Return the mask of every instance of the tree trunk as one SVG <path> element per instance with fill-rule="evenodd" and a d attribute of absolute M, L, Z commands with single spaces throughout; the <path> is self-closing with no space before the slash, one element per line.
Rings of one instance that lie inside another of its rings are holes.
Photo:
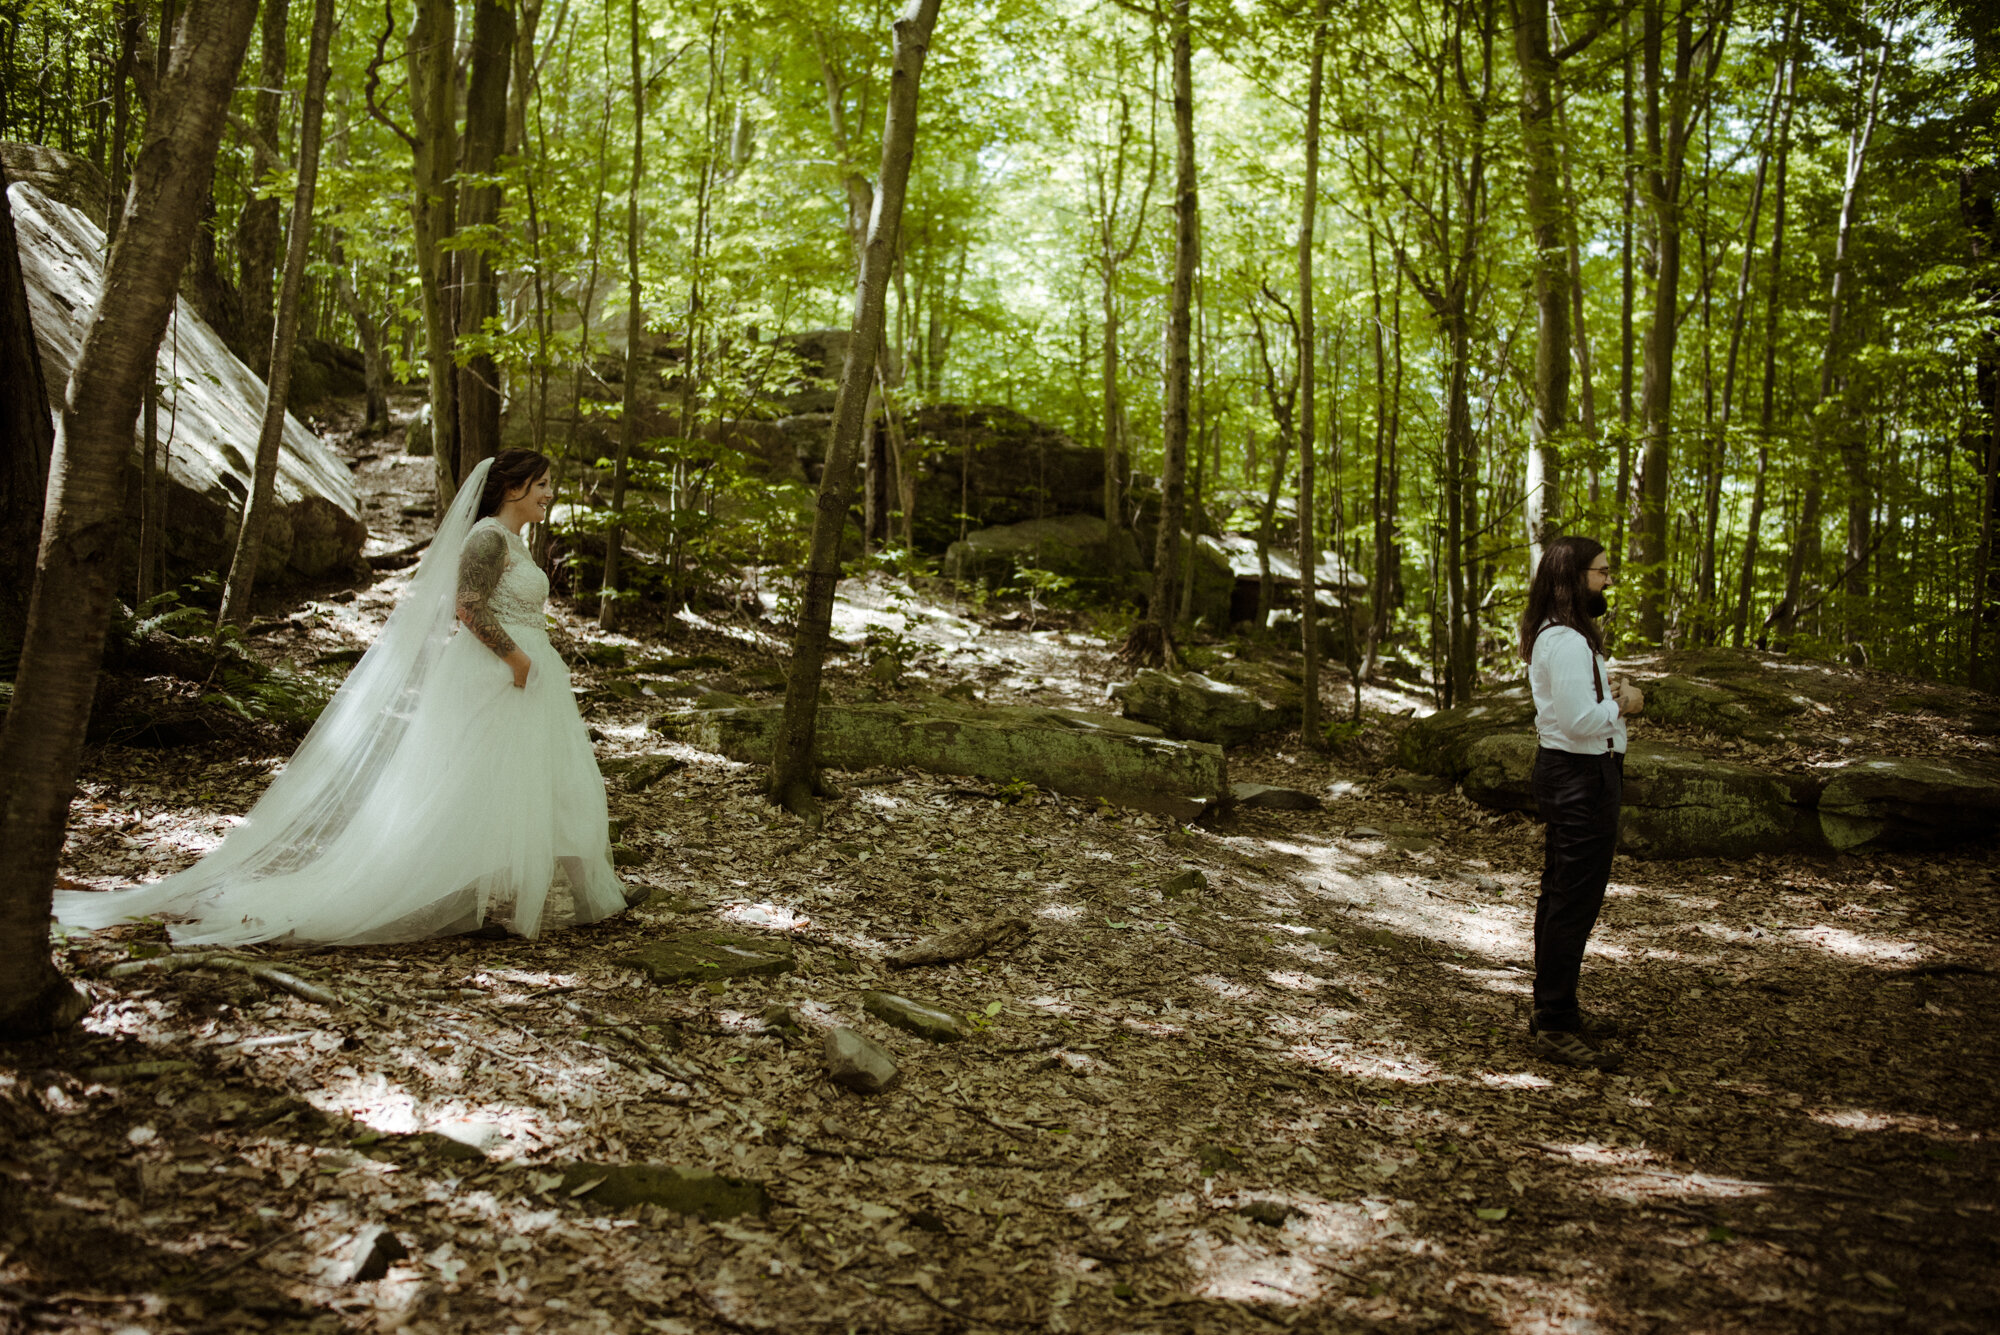
<path fill-rule="evenodd" d="M 1816 565 L 1820 542 L 1818 526 L 1823 490 L 1821 469 L 1826 460 L 1828 434 L 1835 434 L 1851 475 L 1856 470 L 1850 454 L 1866 446 L 1848 443 L 1856 435 L 1835 398 L 1844 385 L 1843 328 L 1849 251 L 1859 186 L 1879 112 L 1882 76 L 1888 60 L 1891 34 L 1885 33 L 1874 75 L 1867 88 L 1865 113 L 1849 137 L 1841 206 L 1836 233 L 1824 348 L 1816 398 L 1809 415 L 1812 451 L 1805 513 L 1813 520 L 1809 529 L 1802 518 L 1788 572 L 1786 594 L 1766 624 L 1775 627 L 1782 639 L 1794 633 L 1808 573 Z M 1854 570 L 1866 563 L 1869 547 L 1855 548 L 1855 525 L 1850 521 L 1848 558 Z M 1864 510 L 1858 527 L 1865 540 L 1867 516 Z M 1861 78 L 1867 79 L 1865 54 L 1861 60 Z"/>
<path fill-rule="evenodd" d="M 598 618 L 601 629 L 614 629 L 618 620 L 617 600 L 621 575 L 623 531 L 622 521 L 630 458 L 639 438 L 640 390 L 644 328 L 640 258 L 639 195 L 644 176 L 645 116 L 645 79 L 640 46 L 641 24 L 639 0 L 631 0 L 629 41 L 633 111 L 632 162 L 627 204 L 626 247 L 628 291 L 627 345 L 623 381 L 623 396 L 619 437 L 614 457 L 611 505 L 612 522 L 606 533 Z"/>
<path fill-rule="evenodd" d="M 1621 63 L 1621 120 L 1624 170 L 1621 200 L 1620 257 L 1620 419 L 1614 497 L 1613 536 L 1608 548 L 1615 554 L 1625 549 L 1628 496 L 1630 490 L 1635 356 L 1635 229 L 1637 164 L 1634 83 L 1629 7 L 1620 20 L 1623 55 Z"/>
<path fill-rule="evenodd" d="M 456 284 L 453 324 L 458 340 L 482 340 L 499 311 L 492 253 L 503 198 L 495 177 L 507 130 L 508 93 L 516 26 L 512 7 L 497 0 L 477 0 L 474 11 L 466 92 L 465 128 L 461 150 L 457 229 L 463 243 L 454 253 Z M 455 476 L 464 478 L 478 462 L 498 453 L 501 399 L 497 358 L 476 344 L 457 369 L 458 435 Z"/>
<path fill-rule="evenodd" d="M 47 947 L 51 899 L 113 598 L 125 518 L 125 474 L 138 417 L 213 166 L 226 108 L 256 15 L 255 0 L 194 0 L 178 25 L 167 76 L 159 86 L 116 244 L 108 257 L 104 282 L 73 369 L 52 462 L 42 544 L 13 702 L 0 731 L 0 1039 L 53 1033 L 80 1020 L 86 1003 L 53 968 Z"/>
<path fill-rule="evenodd" d="M 11 212 L 4 168 L 0 168 L 0 655 L 21 647 L 27 625 L 29 592 L 34 580 L 54 440 L 48 393 L 28 305 Z"/>
<path fill-rule="evenodd" d="M 1551 49 L 1550 6 L 1540 0 L 1516 0 L 1514 46 L 1522 83 L 1520 108 L 1525 156 L 1525 209 L 1533 248 L 1533 290 L 1537 316 L 1537 339 L 1533 379 L 1533 408 L 1530 416 L 1524 513 L 1530 579 L 1547 542 L 1561 534 L 1561 436 L 1568 424 L 1571 363 L 1570 277 L 1565 228 L 1566 199 L 1561 184 L 1555 105 L 1559 64 Z"/>
<path fill-rule="evenodd" d="M 312 227 L 312 213 L 319 162 L 334 10 L 333 0 L 315 0 L 301 122 L 297 185 L 290 219 L 286 261 L 268 360 L 267 398 L 254 465 L 253 484 L 242 515 L 233 557 L 226 579 L 218 625 L 247 624 L 251 614 L 252 600 L 263 548 L 263 536 L 274 501 L 275 481 L 286 423 L 291 366 L 299 319 L 299 304 Z"/>
<path fill-rule="evenodd" d="M 456 12 L 451 0 L 417 0 L 406 56 L 412 123 L 412 239 L 424 330 L 426 364 L 440 514 L 456 489 L 458 448 L 457 374 L 454 359 L 456 333 L 450 292 L 452 259 L 445 247 L 454 232 L 454 198 L 449 182 L 456 155 L 455 83 L 456 59 Z"/>
<path fill-rule="evenodd" d="M 1983 464 L 1978 545 L 1974 559 L 1967 679 L 1969 686 L 1990 692 L 2000 691 L 2000 654 L 1991 646 L 2000 632 L 2000 494 L 2000 338 L 1990 332 L 1974 346 L 1972 368 L 1976 402 L 1966 440 L 1975 463 Z M 2000 257 L 2000 167 L 1989 161 L 1963 166 L 1959 182 L 1959 207 L 1978 292 L 1987 311 L 2000 310 L 2000 277 L 1993 266 Z M 1972 30 L 1974 63 L 1991 91 L 2000 86 L 2000 34 L 1989 25 Z M 1990 120 L 2000 99 L 1990 91 L 1979 110 Z"/>
<path fill-rule="evenodd" d="M 106 206 L 107 226 L 107 245 L 116 240 L 116 228 L 123 211 L 124 195 L 128 185 L 128 163 L 131 122 L 131 83 L 137 68 L 138 51 L 144 25 L 144 16 L 139 0 L 120 0 L 115 10 L 119 39 L 119 55 L 113 74 L 113 122 Z"/>
<path fill-rule="evenodd" d="M 1662 643 L 1666 626 L 1667 514 L 1672 448 L 1673 363 L 1678 331 L 1678 292 L 1681 263 L 1681 198 L 1687 143 L 1726 43 L 1729 0 L 1721 0 L 1704 33 L 1697 41 L 1695 8 L 1702 0 L 1683 0 L 1671 23 L 1674 45 L 1672 71 L 1662 67 L 1668 26 L 1664 0 L 1648 0 L 1643 17 L 1641 51 L 1642 83 L 1641 116 L 1646 143 L 1640 176 L 1653 227 L 1655 262 L 1650 319 L 1644 347 L 1640 407 L 1641 459 L 1634 485 L 1629 559 L 1638 589 L 1636 634 L 1646 643 Z M 1697 78 L 1696 53 L 1703 52 L 1703 69 Z"/>
<path fill-rule="evenodd" d="M 339 238 L 336 233 L 330 258 L 334 271 L 334 282 L 338 299 L 354 325 L 364 362 L 364 433 L 385 432 L 391 425 L 387 397 L 388 359 L 382 322 L 370 313 L 359 292 Z"/>
<path fill-rule="evenodd" d="M 839 548 L 851 500 L 854 463 L 866 417 L 877 351 L 883 340 L 887 287 L 897 248 L 898 234 L 916 140 L 919 83 L 941 0 L 911 0 L 893 27 L 893 63 L 884 130 L 879 186 L 861 252 L 847 356 L 838 388 L 817 502 L 782 719 L 774 751 L 769 787 L 770 798 L 795 814 L 817 822 L 815 735 L 820 686 L 839 574 Z"/>
<path fill-rule="evenodd" d="M 283 165 L 278 155 L 283 94 L 287 81 L 289 0 L 263 0 L 258 86 L 252 97 L 250 195 L 242 210 L 237 228 L 239 333 L 246 362 L 259 379 L 270 380 L 274 287 L 280 232 L 281 205 L 275 194 L 266 194 Z"/>
<path fill-rule="evenodd" d="M 1131 661 L 1163 665 L 1176 657 L 1172 638 L 1173 588 L 1183 515 L 1190 398 L 1192 298 L 1199 248 L 1199 200 L 1195 161 L 1191 26 L 1188 0 L 1174 0 L 1171 6 L 1173 103 L 1176 140 L 1175 233 L 1174 265 L 1165 342 L 1165 397 L 1163 415 L 1162 505 L 1146 619 L 1134 627 L 1121 653 Z"/>
<path fill-rule="evenodd" d="M 1771 435 L 1775 421 L 1779 319 L 1783 298 L 1782 278 L 1787 206 L 1788 164 L 1796 82 L 1797 56 L 1790 45 L 1796 28 L 1788 23 L 1784 55 L 1784 92 L 1776 132 L 1772 243 L 1767 261 L 1766 304 L 1758 453 L 1732 629 L 1732 645 L 1743 647 L 1755 585 L 1755 574 L 1767 501 Z"/>
<path fill-rule="evenodd" d="M 1317 590 L 1318 540 L 1315 523 L 1316 375 L 1313 265 L 1327 18 L 1331 0 L 1319 0 L 1316 11 L 1305 127 L 1305 168 L 1298 255 L 1300 342 L 1298 380 L 1300 387 L 1300 460 L 1298 506 L 1302 652 L 1304 669 L 1301 731 L 1305 745 L 1316 750 L 1325 745 L 1319 718 L 1319 651 L 1317 625 Z"/>

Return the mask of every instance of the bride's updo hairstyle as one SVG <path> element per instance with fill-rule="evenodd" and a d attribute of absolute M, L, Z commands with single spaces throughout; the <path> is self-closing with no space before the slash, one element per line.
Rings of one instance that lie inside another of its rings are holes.
<path fill-rule="evenodd" d="M 529 486 L 551 470 L 553 461 L 540 452 L 519 448 L 509 448 L 502 451 L 493 459 L 479 499 L 475 520 L 495 515 L 509 494 Z"/>

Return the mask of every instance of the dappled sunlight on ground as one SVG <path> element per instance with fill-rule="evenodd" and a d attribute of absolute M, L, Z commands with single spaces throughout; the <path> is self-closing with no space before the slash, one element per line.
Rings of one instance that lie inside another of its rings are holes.
<path fill-rule="evenodd" d="M 2000 1044 L 1990 1025 L 2000 964 L 1992 867 L 1980 854 L 1664 864 L 1621 860 L 1585 973 L 1586 1002 L 1635 1025 L 1620 1074 L 1579 1073 L 1537 1061 L 1524 1042 L 1539 827 L 1462 801 L 1378 789 L 1366 768 L 1304 754 L 1293 735 L 1231 753 L 1232 774 L 1322 794 L 1319 812 L 1243 812 L 1204 829 L 944 776 L 846 775 L 817 832 L 764 804 L 760 773 L 649 734 L 643 701 L 594 708 L 604 754 L 675 761 L 646 782 L 613 776 L 610 800 L 653 899 L 629 915 L 531 943 L 469 939 L 335 952 L 251 952 L 339 995 L 328 1007 L 207 969 L 103 977 L 105 966 L 162 949 L 138 927 L 67 947 L 98 1003 L 84 1033 L 0 1067 L 0 1211 L 30 1221 L 40 1249 L 0 1251 L 0 1303 L 82 1289 L 92 1271 L 63 1240 L 118 1255 L 125 1279 L 44 1314 L 106 1313 L 148 1329 L 212 1329 L 230 1312 L 301 1330 L 316 1315 L 416 1335 L 513 1330 L 1241 1331 L 1975 1331 L 2000 1321 L 1991 1271 Z M 244 806 L 244 756 L 192 754 L 164 776 L 127 753 L 96 758 L 68 873 L 92 876 L 177 856 Z M 992 699 L 1082 702 L 1115 670 L 1106 644 L 1072 633 L 1005 629 L 867 584 L 854 617 L 937 645 L 918 660 L 925 691 L 962 672 Z M 704 1223 L 654 1206 L 612 1210 L 564 1183 L 568 1165 L 692 1165 L 766 1184 L 770 1213 Z M 781 936 L 796 950 L 793 973 L 655 988 L 617 959 L 670 933 L 712 928 Z M 1004 914 L 1034 926 L 1017 945 L 951 964 L 890 971 L 883 957 L 922 938 Z M 839 1025 L 879 1041 L 902 1071 L 889 1092 L 863 1100 L 824 1079 L 821 1043 Z M 962 1041 L 930 1045 L 862 1012 L 868 989 L 897 991 L 965 1020 Z M 377 1280 L 348 1278 L 355 1238 L 381 1225 L 408 1246 Z M 1166 893 L 1184 867 L 1202 871 L 1206 889 Z M 841 655 L 834 687 L 849 690 L 859 655 Z M 765 1024 L 772 1007 L 787 1009 L 803 1035 Z"/>

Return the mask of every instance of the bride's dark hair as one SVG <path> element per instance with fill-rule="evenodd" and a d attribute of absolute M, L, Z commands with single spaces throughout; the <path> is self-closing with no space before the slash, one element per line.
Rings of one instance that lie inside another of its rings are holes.
<path fill-rule="evenodd" d="M 510 492 L 529 486 L 552 469 L 552 460 L 537 451 L 519 448 L 510 448 L 501 451 L 494 457 L 478 502 L 475 519 L 495 515 Z"/>
<path fill-rule="evenodd" d="M 1574 534 L 1548 542 L 1530 587 L 1526 608 L 1519 626 L 1520 651 L 1524 660 L 1531 660 L 1534 642 L 1543 627 L 1551 623 L 1579 631 L 1599 655 L 1604 651 L 1600 629 L 1587 610 L 1587 572 L 1605 546 L 1591 538 Z"/>

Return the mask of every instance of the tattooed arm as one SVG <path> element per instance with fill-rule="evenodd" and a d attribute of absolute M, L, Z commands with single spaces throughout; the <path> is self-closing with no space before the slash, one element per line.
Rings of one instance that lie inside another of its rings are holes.
<path fill-rule="evenodd" d="M 485 528 L 468 536 L 460 557 L 456 615 L 476 637 L 512 668 L 517 688 L 525 685 L 531 661 L 506 632 L 493 612 L 491 599 L 507 566 L 508 553 L 504 536 L 495 528 Z"/>

